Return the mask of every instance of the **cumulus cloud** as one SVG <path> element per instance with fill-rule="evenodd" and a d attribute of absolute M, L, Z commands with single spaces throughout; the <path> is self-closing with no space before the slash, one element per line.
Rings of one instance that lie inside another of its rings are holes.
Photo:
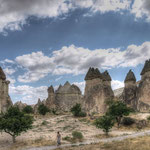
<path fill-rule="evenodd" d="M 38 98 L 40 98 L 42 100 L 47 98 L 48 97 L 47 90 L 48 87 L 46 86 L 34 87 L 26 85 L 17 86 L 11 85 L 10 88 L 10 94 L 13 95 L 17 95 L 17 99 L 14 100 L 13 98 L 13 102 L 20 101 L 20 100 L 24 103 L 30 104 L 34 104 L 37 103 Z"/>
<path fill-rule="evenodd" d="M 89 8 L 91 13 L 92 12 L 99 12 L 97 11 L 104 13 L 110 11 L 117 11 L 127 9 L 129 8 L 131 1 L 129 0 L 102 0 L 53 0 L 0 0 L 0 15 L 1 13 L 0 20 L 0 32 L 3 32 L 8 29 L 11 30 L 20 30 L 23 25 L 27 23 L 26 21 L 28 17 L 33 16 L 40 18 L 52 18 L 60 16 L 69 12 L 69 10 L 73 10 L 79 8 Z"/>
<path fill-rule="evenodd" d="M 21 82 L 28 82 L 37 81 L 42 78 L 43 78 L 50 73 L 54 75 L 72 74 L 74 75 L 85 74 L 87 71 L 89 67 L 97 67 L 101 69 L 110 69 L 116 67 L 135 67 L 140 64 L 143 64 L 145 60 L 149 59 L 150 57 L 150 42 L 144 42 L 143 44 L 138 46 L 136 45 L 130 45 L 123 51 L 122 52 L 119 48 L 113 49 L 115 48 L 105 49 L 98 49 L 92 50 L 86 49 L 82 47 L 77 47 L 73 45 L 71 45 L 67 47 L 65 46 L 58 50 L 53 51 L 53 52 L 50 57 L 44 55 L 43 52 L 38 52 L 16 57 L 16 61 L 17 63 L 26 70 L 25 74 L 19 76 L 18 79 Z"/>
<path fill-rule="evenodd" d="M 11 75 L 16 72 L 16 70 L 12 68 L 8 68 L 8 67 L 4 69 L 5 74 L 7 75 Z"/>
<path fill-rule="evenodd" d="M 84 94 L 85 84 L 84 80 L 83 82 L 75 82 L 71 83 L 77 85 L 80 89 L 82 93 L 83 94 Z"/>
<path fill-rule="evenodd" d="M 116 80 L 112 80 L 111 85 L 113 90 L 114 90 L 124 87 L 124 82 L 122 81 Z"/>
<path fill-rule="evenodd" d="M 18 77 L 18 81 L 22 82 L 26 82 L 37 81 L 42 78 L 46 76 L 48 73 L 52 71 L 54 67 L 53 60 L 54 59 L 47 57 L 49 56 L 46 56 L 41 52 L 34 53 L 33 51 L 33 53 L 21 56 L 16 57 L 16 62 L 23 68 L 27 70 L 27 72 L 23 75 Z"/>
<path fill-rule="evenodd" d="M 150 0 L 134 0 L 134 2 L 132 6 L 131 13 L 135 14 L 136 18 L 139 18 L 146 17 L 147 21 L 150 21 Z"/>

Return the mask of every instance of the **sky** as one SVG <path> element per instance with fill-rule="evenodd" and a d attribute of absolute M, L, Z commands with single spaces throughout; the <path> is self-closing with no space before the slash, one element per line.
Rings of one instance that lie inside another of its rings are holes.
<path fill-rule="evenodd" d="M 72 84 L 78 85 L 83 93 L 85 84 L 84 79 L 86 73 L 90 67 L 97 67 L 101 72 L 108 70 L 112 78 L 112 88 L 116 89 L 124 86 L 124 80 L 128 71 L 131 69 L 136 74 L 137 82 L 141 78 L 140 74 L 144 64 L 145 60 L 150 59 L 150 0 L 58 0 L 0 0 L 0 65 L 6 74 L 7 79 L 11 81 L 9 88 L 9 93 L 13 102 L 21 101 L 28 104 L 35 104 L 39 98 L 43 100 L 47 98 L 47 88 L 52 84 L 56 90 L 61 83 L 63 85 L 67 80 Z"/>

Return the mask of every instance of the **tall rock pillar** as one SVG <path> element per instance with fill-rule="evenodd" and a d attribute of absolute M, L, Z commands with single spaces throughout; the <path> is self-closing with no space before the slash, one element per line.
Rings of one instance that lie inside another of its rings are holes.
<path fill-rule="evenodd" d="M 127 75 L 124 82 L 125 83 L 125 87 L 122 95 L 123 101 L 129 106 L 135 110 L 137 110 L 137 91 L 136 78 L 133 72 L 130 70 Z"/>
<path fill-rule="evenodd" d="M 9 93 L 9 84 L 10 82 L 6 80 L 6 76 L 1 67 L 0 68 L 0 114 L 2 112 L 6 112 L 9 107 L 12 106 L 12 101 L 11 100 L 8 91 Z"/>

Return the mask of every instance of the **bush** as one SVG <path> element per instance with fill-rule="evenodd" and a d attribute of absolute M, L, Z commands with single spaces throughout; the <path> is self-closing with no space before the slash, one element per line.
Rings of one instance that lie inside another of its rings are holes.
<path fill-rule="evenodd" d="M 149 121 L 150 121 L 150 116 L 146 119 Z"/>
<path fill-rule="evenodd" d="M 49 112 L 49 110 L 44 104 L 40 104 L 42 105 L 39 105 L 38 110 L 39 114 L 44 115 L 48 112 Z"/>
<path fill-rule="evenodd" d="M 86 117 L 88 115 L 84 112 L 80 112 L 79 115 L 81 117 Z"/>
<path fill-rule="evenodd" d="M 33 108 L 29 105 L 28 105 L 23 108 L 23 112 L 29 114 L 33 113 Z"/>
<path fill-rule="evenodd" d="M 135 120 L 129 117 L 124 117 L 122 121 L 122 124 L 125 126 L 129 126 L 135 123 Z"/>
<path fill-rule="evenodd" d="M 73 131 L 72 133 L 73 139 L 79 139 L 79 140 L 83 139 L 83 137 L 82 133 L 77 131 Z"/>
<path fill-rule="evenodd" d="M 71 110 L 72 114 L 76 117 L 86 117 L 86 113 L 82 111 L 81 106 L 82 105 L 77 103 L 76 105 L 71 108 Z"/>

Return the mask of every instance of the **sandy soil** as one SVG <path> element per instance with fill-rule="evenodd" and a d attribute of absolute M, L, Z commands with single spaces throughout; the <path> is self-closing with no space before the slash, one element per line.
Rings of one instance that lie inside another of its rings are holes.
<path fill-rule="evenodd" d="M 0 150 L 19 149 L 18 147 L 33 146 L 39 146 L 39 143 L 43 143 L 45 145 L 50 145 L 55 143 L 56 139 L 56 134 L 59 130 L 62 136 L 63 137 L 72 135 L 72 131 L 81 131 L 84 137 L 84 140 L 92 140 L 96 139 L 96 135 L 103 134 L 103 131 L 98 129 L 94 126 L 92 125 L 92 121 L 87 118 L 80 118 L 80 119 L 72 117 L 72 115 L 66 115 L 54 116 L 48 115 L 46 116 L 36 116 L 35 119 L 33 126 L 33 129 L 32 129 L 27 132 L 22 134 L 16 138 L 17 142 L 16 144 L 12 144 L 12 138 L 8 134 L 2 133 L 1 132 L 0 141 Z M 130 134 L 137 132 L 134 130 L 128 130 L 130 131 L 124 130 L 118 130 L 117 128 L 113 128 L 111 134 L 114 136 L 116 136 Z M 147 118 L 150 114 L 136 114 L 137 117 L 138 115 L 138 119 L 143 119 Z M 68 143 L 65 141 L 63 141 L 63 143 Z"/>

